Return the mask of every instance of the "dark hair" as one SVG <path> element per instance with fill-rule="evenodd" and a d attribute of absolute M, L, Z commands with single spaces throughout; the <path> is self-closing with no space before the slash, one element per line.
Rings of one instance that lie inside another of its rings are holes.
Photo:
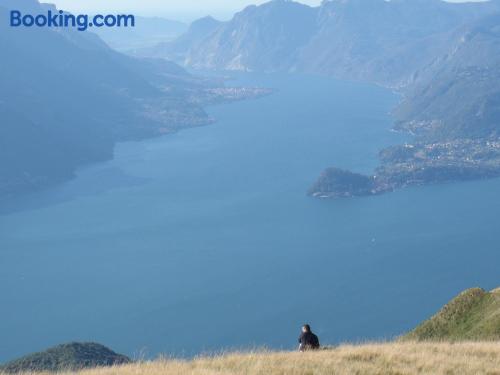
<path fill-rule="evenodd" d="M 310 325 L 308 324 L 304 324 L 303 327 L 307 332 L 310 332 L 311 330 Z"/>

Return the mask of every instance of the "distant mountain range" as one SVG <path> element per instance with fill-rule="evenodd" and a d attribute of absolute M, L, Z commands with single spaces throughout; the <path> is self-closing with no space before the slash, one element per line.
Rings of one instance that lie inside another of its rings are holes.
<path fill-rule="evenodd" d="M 271 71 L 301 71 L 330 74 L 341 77 L 369 80 L 391 85 L 402 85 L 411 80 L 414 73 L 445 53 L 455 30 L 477 20 L 500 11 L 499 1 L 480 3 L 448 3 L 438 0 L 336 0 L 324 1 L 320 7 L 311 7 L 289 0 L 274 0 L 259 6 L 249 6 L 234 16 L 230 21 L 222 22 L 210 19 L 210 26 L 198 32 L 195 38 L 185 37 L 193 34 L 191 28 L 185 35 L 170 43 L 161 43 L 165 48 L 157 52 L 159 56 L 174 60 L 195 68 L 225 70 Z M 171 55 L 169 47 L 183 44 L 184 55 Z M 193 28 L 200 23 L 207 23 L 208 18 L 193 22 Z"/>
<path fill-rule="evenodd" d="M 404 99 L 394 110 L 395 128 L 415 134 L 414 150 L 434 149 L 438 153 L 426 152 L 424 158 L 411 158 L 402 163 L 397 160 L 390 160 L 386 151 L 381 170 L 385 186 L 377 188 L 376 193 L 410 185 L 495 176 L 500 175 L 500 146 L 496 143 L 500 135 L 500 0 L 477 3 L 450 3 L 438 0 L 326 0 L 318 7 L 311 7 L 288 0 L 275 0 L 259 6 L 249 6 L 226 22 L 209 21 L 210 27 L 199 33 L 188 32 L 174 41 L 161 44 L 153 56 L 167 58 L 193 68 L 203 69 L 269 72 L 283 71 L 326 74 L 345 79 L 360 80 L 377 83 L 398 90 Z M 346 196 L 355 194 L 339 191 L 321 196 Z M 454 142 L 448 153 L 446 142 Z M 137 53 L 147 56 L 149 51 L 144 50 Z M 432 173 L 421 173 L 431 167 Z"/>
<path fill-rule="evenodd" d="M 222 22 L 218 21 L 211 17 L 207 16 L 193 22 L 189 27 L 187 31 L 177 38 L 172 41 L 168 40 L 146 48 L 138 49 L 132 53 L 140 57 L 143 56 L 157 58 L 166 58 L 180 64 L 184 64 L 189 51 L 202 46 L 198 45 L 210 34 L 223 24 Z"/>
<path fill-rule="evenodd" d="M 118 51 L 126 53 L 132 53 L 137 49 L 141 49 L 155 46 L 159 43 L 172 40 L 184 33 L 188 26 L 184 23 L 157 17 L 145 17 L 135 16 L 135 27 L 131 28 L 96 28 L 91 30 L 98 35 L 112 48 Z"/>

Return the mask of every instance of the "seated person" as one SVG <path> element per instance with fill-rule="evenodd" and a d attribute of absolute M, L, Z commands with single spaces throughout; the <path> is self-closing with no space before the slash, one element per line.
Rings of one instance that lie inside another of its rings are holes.
<path fill-rule="evenodd" d="M 302 332 L 299 338 L 299 351 L 314 350 L 319 349 L 320 345 L 318 337 L 313 333 L 312 332 L 310 327 L 309 324 L 306 324 L 302 326 Z"/>

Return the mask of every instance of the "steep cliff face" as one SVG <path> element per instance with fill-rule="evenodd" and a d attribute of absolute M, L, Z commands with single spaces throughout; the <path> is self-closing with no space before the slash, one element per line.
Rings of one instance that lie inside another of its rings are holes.
<path fill-rule="evenodd" d="M 186 58 L 185 64 L 196 68 L 259 71 L 272 71 L 287 70 L 291 68 L 298 57 L 299 49 L 309 41 L 315 30 L 317 10 L 298 3 L 282 0 L 276 0 L 260 6 L 250 6 L 235 15 L 232 20 L 221 25 L 196 48 L 191 48 Z"/>

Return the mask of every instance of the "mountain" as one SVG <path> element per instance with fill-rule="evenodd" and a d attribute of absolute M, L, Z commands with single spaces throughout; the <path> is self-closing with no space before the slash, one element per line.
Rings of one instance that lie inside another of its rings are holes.
<path fill-rule="evenodd" d="M 500 8 L 494 3 L 473 4 L 469 3 L 454 4 L 436 0 L 400 0 L 396 1 L 374 0 L 332 0 L 323 2 L 318 10 L 317 29 L 312 39 L 302 48 L 297 64 L 298 70 L 332 75 L 343 78 L 365 80 L 398 87 L 406 83 L 414 71 L 431 62 L 446 46 L 448 42 L 447 33 L 462 25 L 489 14 Z"/>
<path fill-rule="evenodd" d="M 315 28 L 316 14 L 316 9 L 295 2 L 279 0 L 267 3 L 260 6 L 250 6 L 235 15 L 232 20 L 221 25 L 197 46 L 189 49 L 184 64 L 195 68 L 259 71 L 267 71 L 286 70 L 297 57 L 298 47 L 306 43 L 312 36 Z"/>
<path fill-rule="evenodd" d="M 128 53 L 132 53 L 136 50 L 154 46 L 159 43 L 172 40 L 184 33 L 187 29 L 187 25 L 181 22 L 166 19 L 158 17 L 145 17 L 135 16 L 135 27 L 123 28 L 95 28 L 91 30 L 105 41 L 110 47 L 121 52 Z"/>
<path fill-rule="evenodd" d="M 164 58 L 184 65 L 186 57 L 191 49 L 195 50 L 201 47 L 203 40 L 212 34 L 223 23 L 209 16 L 193 21 L 185 33 L 172 41 L 168 40 L 159 43 L 150 47 L 139 49 L 133 52 L 135 56 L 143 57 Z"/>
<path fill-rule="evenodd" d="M 472 288 L 461 293 L 446 305 L 435 315 L 421 324 L 408 334 L 402 337 L 403 340 L 432 341 L 487 340 L 500 340 L 500 288 L 492 291 L 488 292 L 480 288 Z"/>
<path fill-rule="evenodd" d="M 190 39 L 179 38 L 170 45 L 183 45 L 183 59 L 185 64 L 194 68 L 228 70 L 267 71 L 302 71 L 335 75 L 340 77 L 370 80 L 395 84 L 405 81 L 415 70 L 431 62 L 447 43 L 446 33 L 460 26 L 500 9 L 496 2 L 473 4 L 468 3 L 452 4 L 437 0 L 400 0 L 396 1 L 374 0 L 337 0 L 323 1 L 320 7 L 311 7 L 288 0 L 274 0 L 259 6 L 250 6 L 238 13 L 228 22 L 220 23 L 216 29 L 204 34 L 203 42 L 190 43 Z"/>
<path fill-rule="evenodd" d="M 88 368 L 118 365 L 132 362 L 128 357 L 116 353 L 102 345 L 94 343 L 70 343 L 57 346 L 49 349 L 45 351 L 28 355 L 0 366 L 0 371 L 7 373 L 34 372 L 51 371 L 49 372 L 70 371 L 74 371 Z"/>
<path fill-rule="evenodd" d="M 431 63 L 414 72 L 413 81 L 404 91 L 404 101 L 393 111 L 397 121 L 404 124 L 402 127 L 409 126 L 412 131 L 429 139 L 454 139 L 464 137 L 475 138 L 496 137 L 500 135 L 499 123 L 500 111 L 500 13 L 495 13 L 456 29 L 448 39 L 447 48 Z"/>
<path fill-rule="evenodd" d="M 259 6 L 252 5 L 235 14 L 232 20 L 225 22 L 217 21 L 210 17 L 206 17 L 194 22 L 186 33 L 173 41 L 162 43 L 153 48 L 138 51 L 140 56 L 166 58 L 196 69 L 240 70 L 253 71 L 274 71 L 282 69 L 286 70 L 292 65 L 298 53 L 298 47 L 306 42 L 312 35 L 315 29 L 316 9 L 299 3 L 285 0 L 276 0 Z"/>
<path fill-rule="evenodd" d="M 49 6 L 40 4 L 34 0 L 17 1 L 0 0 L 0 47 L 2 54 L 0 65 L 0 195 L 4 197 L 10 194 L 46 186 L 72 177 L 76 168 L 86 164 L 112 158 L 115 142 L 136 139 L 172 132 L 187 126 L 203 125 L 211 122 L 200 102 L 193 99 L 198 91 L 219 86 L 207 80 L 194 77 L 175 64 L 166 61 L 137 59 L 126 56 L 112 50 L 94 34 L 66 28 L 14 28 L 7 25 L 8 11 L 14 7 L 26 13 L 36 14 L 45 11 Z"/>

